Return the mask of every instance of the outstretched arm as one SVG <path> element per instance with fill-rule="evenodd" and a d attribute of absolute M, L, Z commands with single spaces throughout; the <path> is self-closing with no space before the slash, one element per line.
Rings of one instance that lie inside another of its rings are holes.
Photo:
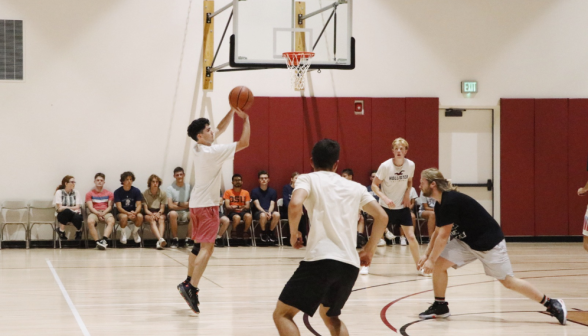
<path fill-rule="evenodd" d="M 236 109 L 235 111 L 239 117 L 243 118 L 243 128 L 240 140 L 238 142 L 236 148 L 236 152 L 237 152 L 248 147 L 249 146 L 250 134 L 250 126 L 249 119 L 248 115 L 239 109 Z"/>
<path fill-rule="evenodd" d="M 578 195 L 581 196 L 583 196 L 587 194 L 588 192 L 588 181 L 584 187 L 579 189 L 578 191 Z"/>
<path fill-rule="evenodd" d="M 217 129 L 215 136 L 216 137 L 220 136 L 226 129 L 230 123 L 231 119 L 232 120 L 234 113 L 235 109 L 231 109 L 225 116 L 221 121 L 218 126 Z"/>

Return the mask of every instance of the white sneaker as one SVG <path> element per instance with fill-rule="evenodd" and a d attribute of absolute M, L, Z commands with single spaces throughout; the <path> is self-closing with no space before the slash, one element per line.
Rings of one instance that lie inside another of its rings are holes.
<path fill-rule="evenodd" d="M 120 240 L 121 244 L 126 244 L 127 242 L 126 230 L 127 229 L 123 228 L 121 230 L 121 235 Z"/>
<path fill-rule="evenodd" d="M 166 247 L 167 243 L 165 239 L 164 238 L 160 238 L 159 242 L 161 247 L 162 248 Z"/>
<path fill-rule="evenodd" d="M 403 246 L 407 246 L 407 240 L 406 238 L 401 236 L 400 239 L 400 245 Z"/>
<path fill-rule="evenodd" d="M 369 273 L 369 266 L 362 266 L 361 265 L 359 274 L 364 275 L 368 275 Z"/>
<path fill-rule="evenodd" d="M 432 277 L 432 274 L 427 274 L 423 272 L 425 271 L 421 268 L 418 273 L 419 276 L 430 277 Z"/>
<path fill-rule="evenodd" d="M 377 245 L 378 247 L 385 246 L 386 246 L 386 241 L 384 239 L 380 239 Z"/>
<path fill-rule="evenodd" d="M 386 228 L 385 237 L 389 240 L 394 240 L 395 237 L 393 233 L 388 230 L 388 228 Z"/>
<path fill-rule="evenodd" d="M 137 244 L 141 242 L 141 238 L 138 231 L 139 231 L 139 228 L 137 227 L 136 226 L 133 230 L 132 235 L 134 240 Z"/>
<path fill-rule="evenodd" d="M 162 250 L 163 248 L 161 246 L 161 242 L 159 241 L 157 241 L 156 245 L 156 249 L 158 250 Z"/>
<path fill-rule="evenodd" d="M 96 248 L 100 250 L 106 250 L 106 249 L 108 245 L 105 239 L 102 239 L 96 242 Z"/>

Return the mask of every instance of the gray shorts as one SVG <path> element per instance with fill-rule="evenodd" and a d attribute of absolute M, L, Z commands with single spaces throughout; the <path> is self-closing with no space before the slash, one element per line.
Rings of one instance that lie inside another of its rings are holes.
<path fill-rule="evenodd" d="M 514 277 L 514 275 L 506 247 L 505 240 L 503 240 L 491 250 L 487 251 L 477 251 L 470 248 L 469 245 L 458 239 L 452 239 L 447 245 L 440 256 L 445 259 L 455 264 L 453 268 L 457 269 L 466 265 L 478 259 L 482 262 L 486 275 L 493 277 L 499 280 L 505 280 L 507 275 Z"/>
<path fill-rule="evenodd" d="M 176 212 L 178 216 L 177 221 L 180 223 L 186 223 L 190 221 L 190 211 L 188 210 L 171 210 Z M 168 220 L 169 218 L 169 212 L 168 214 Z"/>

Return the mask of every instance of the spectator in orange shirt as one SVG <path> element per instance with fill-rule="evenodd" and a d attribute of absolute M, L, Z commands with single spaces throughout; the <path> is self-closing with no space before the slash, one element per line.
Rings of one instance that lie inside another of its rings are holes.
<path fill-rule="evenodd" d="M 236 229 L 242 219 L 244 223 L 243 236 L 239 238 L 245 239 L 252 222 L 252 216 L 250 212 L 250 204 L 251 200 L 249 192 L 246 190 L 242 189 L 242 176 L 239 174 L 234 174 L 232 178 L 233 189 L 226 190 L 223 197 L 225 209 L 225 215 L 221 217 L 221 228 L 219 231 L 216 242 L 216 246 L 224 246 L 221 238 L 228 226 L 229 221 L 233 223 L 233 229 Z"/>

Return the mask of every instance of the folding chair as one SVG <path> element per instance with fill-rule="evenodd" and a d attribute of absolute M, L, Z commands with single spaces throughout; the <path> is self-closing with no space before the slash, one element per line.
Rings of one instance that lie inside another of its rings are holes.
<path fill-rule="evenodd" d="M 28 239 L 29 243 L 32 239 L 32 229 L 34 225 L 50 225 L 52 230 L 53 236 L 53 244 L 54 250 L 56 247 L 56 241 L 59 241 L 59 245 L 61 249 L 61 241 L 57 235 L 56 229 L 57 225 L 55 214 L 55 208 L 52 204 L 52 200 L 33 200 L 30 205 L 29 210 L 29 218 Z"/>
<path fill-rule="evenodd" d="M 26 201 L 20 200 L 6 200 L 0 208 L 1 221 L 0 224 L 0 250 L 1 248 L 2 242 L 4 239 L 4 230 L 7 225 L 13 225 L 22 226 L 25 230 L 25 234 L 26 248 L 29 249 L 29 241 L 27 236 L 29 219 L 28 209 L 28 205 Z"/>
<path fill-rule="evenodd" d="M 81 204 L 80 209 L 82 216 L 82 236 L 80 239 L 80 245 L 83 240 L 85 248 L 88 248 L 88 233 L 86 223 L 86 217 L 84 216 L 85 212 L 85 206 Z M 58 223 L 57 216 L 57 212 L 55 211 L 55 207 L 53 207 L 54 219 L 55 224 L 55 228 L 58 228 L 60 223 Z M 59 246 L 60 250 L 62 248 L 61 239 L 58 238 L 59 242 Z M 65 224 L 68 224 L 72 222 L 69 222 Z"/>

